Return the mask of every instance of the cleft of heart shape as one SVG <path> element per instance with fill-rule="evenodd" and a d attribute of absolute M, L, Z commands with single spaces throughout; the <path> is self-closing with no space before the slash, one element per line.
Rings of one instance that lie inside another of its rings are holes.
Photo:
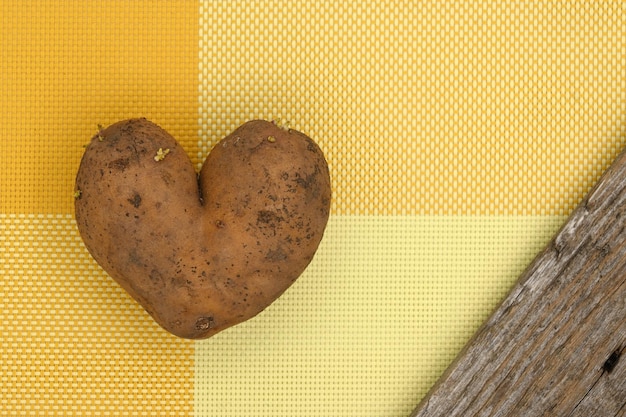
<path fill-rule="evenodd" d="M 170 134 L 145 118 L 123 120 L 97 132 L 85 150 L 76 178 L 75 215 L 80 234 L 89 252 L 101 267 L 143 307 L 162 328 L 181 338 L 202 339 L 256 316 L 281 295 L 302 273 L 312 260 L 323 236 L 330 212 L 331 188 L 328 166 L 320 147 L 305 134 L 273 122 L 256 120 L 245 123 L 214 146 L 198 175 L 185 151 Z"/>

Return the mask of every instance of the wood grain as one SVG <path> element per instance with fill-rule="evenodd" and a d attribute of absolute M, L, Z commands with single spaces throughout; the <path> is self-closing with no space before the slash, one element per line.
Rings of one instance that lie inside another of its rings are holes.
<path fill-rule="evenodd" d="M 410 416 L 414 417 L 447 416 L 581 416 L 626 416 L 626 352 L 626 322 L 626 153 L 622 152 L 544 250 L 535 259 L 522 275 L 508 296 L 479 330 L 438 382 Z"/>

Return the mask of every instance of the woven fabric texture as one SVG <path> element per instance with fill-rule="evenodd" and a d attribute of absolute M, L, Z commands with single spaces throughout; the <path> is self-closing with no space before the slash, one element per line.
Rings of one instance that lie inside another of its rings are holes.
<path fill-rule="evenodd" d="M 67 416 L 133 415 L 140 416 L 404 416 L 409 414 L 535 256 L 626 144 L 626 2 L 589 1 L 558 2 L 318 1 L 123 1 L 91 2 L 48 0 L 33 2 L 3 0 L 0 11 L 0 416 L 26 415 Z M 176 136 L 198 169 L 215 143 L 248 119 L 281 119 L 315 139 L 327 156 L 334 188 L 330 222 L 317 255 L 303 275 L 283 296 L 256 318 L 203 341 L 181 340 L 163 331 L 92 259 L 80 239 L 73 216 L 74 180 L 84 147 L 99 126 L 138 115 L 149 118 Z"/>

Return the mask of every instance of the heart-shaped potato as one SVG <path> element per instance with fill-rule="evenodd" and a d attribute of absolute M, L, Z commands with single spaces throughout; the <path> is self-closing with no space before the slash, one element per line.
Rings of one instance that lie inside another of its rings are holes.
<path fill-rule="evenodd" d="M 75 216 L 82 239 L 94 259 L 166 330 L 180 337 L 195 339 L 206 338 L 222 330 L 251 318 L 266 308 L 294 282 L 311 261 L 321 240 L 328 220 L 331 197 L 329 170 L 322 152 L 315 142 L 303 134 L 268 121 L 258 120 L 246 122 L 213 148 L 198 175 L 185 151 L 167 131 L 143 118 L 122 121 L 100 131 L 93 137 L 82 158 L 76 180 Z"/>

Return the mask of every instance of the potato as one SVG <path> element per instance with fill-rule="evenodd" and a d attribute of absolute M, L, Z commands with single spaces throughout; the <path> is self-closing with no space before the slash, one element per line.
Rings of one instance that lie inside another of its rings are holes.
<path fill-rule="evenodd" d="M 76 179 L 75 212 L 78 229 L 87 248 L 97 263 L 146 310 L 159 325 L 176 336 L 193 339 L 205 338 L 257 315 L 285 291 L 301 274 L 312 260 L 322 238 L 329 215 L 331 190 L 328 166 L 318 145 L 304 134 L 267 121 L 257 120 L 245 123 L 213 148 L 198 175 L 184 150 L 169 133 L 144 118 L 121 121 L 101 130 L 93 137 L 82 158 Z"/>

